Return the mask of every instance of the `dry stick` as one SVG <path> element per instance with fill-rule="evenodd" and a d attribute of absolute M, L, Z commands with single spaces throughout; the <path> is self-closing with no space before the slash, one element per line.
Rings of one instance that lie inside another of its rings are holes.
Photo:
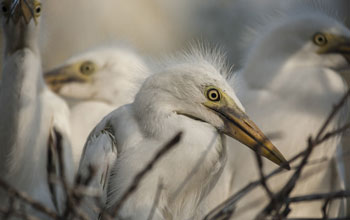
<path fill-rule="evenodd" d="M 274 200 L 274 195 L 268 186 L 266 182 L 266 179 L 263 170 L 263 161 L 260 154 L 260 148 L 258 148 L 258 151 L 254 151 L 255 153 L 256 158 L 259 172 L 261 185 L 262 185 L 270 199 L 273 200 Z"/>
<path fill-rule="evenodd" d="M 149 215 L 147 219 L 148 220 L 152 220 L 154 216 L 154 214 L 159 202 L 161 194 L 162 189 L 163 191 L 163 186 L 162 179 L 160 179 L 158 185 L 157 190 L 153 204 Z"/>
<path fill-rule="evenodd" d="M 292 191 L 295 187 L 296 184 L 300 177 L 301 172 L 307 163 L 310 156 L 312 152 L 316 145 L 322 143 L 329 138 L 342 132 L 346 130 L 350 126 L 348 124 L 340 128 L 326 134 L 322 138 L 322 135 L 329 124 L 341 108 L 345 103 L 347 99 L 350 94 L 350 90 L 346 93 L 338 104 L 334 106 L 333 110 L 324 123 L 317 134 L 314 142 L 311 136 L 308 141 L 308 146 L 305 154 L 299 166 L 290 179 L 287 183 L 277 195 L 277 199 L 279 202 L 278 206 L 276 206 L 275 200 L 270 202 L 269 204 L 257 217 L 262 216 L 266 217 L 267 215 L 271 214 L 272 211 L 276 211 L 277 215 L 279 215 L 279 211 L 282 206 L 286 201 Z M 325 212 L 328 202 L 326 202 L 324 206 L 324 211 Z M 286 216 L 290 212 L 284 212 Z M 326 213 L 324 213 L 325 217 Z"/>
<path fill-rule="evenodd" d="M 28 216 L 30 215 L 24 214 L 22 213 L 17 210 L 13 209 L 14 210 L 5 209 L 0 207 L 0 213 L 4 215 L 8 215 L 6 214 L 11 213 L 11 215 L 17 217 L 21 219 L 28 220 L 40 220 L 40 219 L 33 216 Z"/>
<path fill-rule="evenodd" d="M 67 182 L 66 179 L 64 164 L 63 154 L 62 139 L 62 135 L 54 128 L 53 127 L 53 131 L 56 137 L 56 151 L 58 159 L 59 176 L 61 184 L 63 185 L 63 189 L 66 197 L 66 205 L 64 213 L 64 218 L 67 218 L 70 212 L 74 213 L 73 202 L 70 193 L 69 187 Z"/>
<path fill-rule="evenodd" d="M 252 190 L 256 187 L 261 184 L 261 180 L 257 180 L 248 184 L 236 193 L 230 197 L 210 212 L 205 216 L 204 220 L 210 220 L 217 219 L 221 217 L 234 210 L 236 204 L 239 200 L 245 196 Z M 350 89 L 349 89 L 338 104 L 334 106 L 333 110 L 321 128 L 319 134 L 324 132 L 326 128 L 331 121 L 329 118 L 333 118 L 342 106 L 345 104 L 346 100 L 350 95 Z M 279 167 L 265 177 L 266 180 L 278 174 L 283 171 L 285 171 L 283 167 Z M 305 154 L 308 150 L 304 150 L 291 158 L 288 162 L 290 164 Z M 338 133 L 330 132 L 323 136 L 322 142 L 334 136 Z M 316 143 L 317 146 L 321 143 Z M 346 126 L 342 127 L 345 128 Z"/>
<path fill-rule="evenodd" d="M 350 191 L 342 190 L 341 191 L 326 193 L 313 194 L 300 196 L 292 197 L 288 198 L 286 202 L 289 203 L 297 203 L 302 202 L 319 200 L 324 199 L 330 199 L 345 198 L 350 197 Z"/>
<path fill-rule="evenodd" d="M 205 151 L 203 152 L 198 160 L 191 170 L 182 182 L 177 188 L 170 198 L 169 201 L 169 203 L 173 203 L 174 201 L 181 192 L 190 181 L 193 177 L 198 171 L 201 167 L 210 151 L 215 145 L 214 145 L 217 138 L 219 134 L 216 133 L 213 137 L 211 141 Z M 223 138 L 225 138 L 224 135 Z M 224 141 L 223 142 L 224 144 Z"/>
<path fill-rule="evenodd" d="M 47 177 L 47 182 L 52 202 L 57 212 L 59 211 L 58 204 L 58 202 L 55 187 L 56 187 L 55 183 L 57 183 L 56 178 L 57 176 L 56 171 L 56 166 L 58 158 L 57 157 L 57 152 L 55 148 L 56 144 L 57 144 L 54 129 L 52 129 L 52 125 L 51 124 L 50 131 L 50 132 L 47 144 L 47 159 L 46 163 Z M 52 124 L 53 123 L 53 119 L 52 118 L 51 123 Z"/>
<path fill-rule="evenodd" d="M 54 219 L 58 219 L 59 217 L 56 212 L 48 208 L 39 202 L 36 201 L 29 197 L 26 193 L 22 192 L 19 191 L 14 188 L 1 179 L 0 180 L 0 187 L 16 198 L 24 202 L 29 205 L 34 209 Z"/>
<path fill-rule="evenodd" d="M 116 204 L 112 213 L 112 217 L 116 217 L 118 212 L 125 202 L 134 192 L 137 188 L 144 177 L 162 157 L 180 141 L 182 136 L 182 132 L 178 132 L 175 136 L 158 151 L 150 162 L 135 176 L 131 184 L 126 191 L 121 197 L 121 198 Z"/>
<path fill-rule="evenodd" d="M 344 95 L 340 101 L 333 107 L 333 110 L 326 120 L 316 136 L 315 140 L 319 140 L 321 135 L 323 134 L 329 124 L 338 112 L 345 104 L 350 95 L 350 89 L 348 89 L 348 90 Z"/>
<path fill-rule="evenodd" d="M 73 194 L 66 179 L 65 169 L 64 164 L 65 164 L 64 157 L 62 138 L 62 136 L 54 127 L 54 133 L 56 137 L 56 148 L 58 159 L 59 174 L 60 182 L 62 183 L 64 192 L 66 197 L 66 205 L 65 210 L 63 213 L 63 219 L 67 219 L 69 217 L 71 218 L 76 217 L 83 220 L 87 220 L 90 219 L 75 206 L 75 201 L 73 197 Z"/>
<path fill-rule="evenodd" d="M 311 137 L 310 137 L 308 141 L 308 146 L 305 154 L 300 164 L 290 179 L 287 183 L 277 195 L 275 200 L 270 202 L 264 209 L 261 213 L 258 214 L 257 218 L 260 219 L 265 218 L 273 211 L 277 211 L 277 216 L 278 214 L 280 209 L 285 202 L 286 200 L 289 196 L 291 192 L 294 188 L 296 184 L 299 179 L 302 170 L 307 163 L 308 160 L 315 146 L 315 142 L 313 141 Z M 285 212 L 285 214 L 289 214 L 287 213 Z"/>

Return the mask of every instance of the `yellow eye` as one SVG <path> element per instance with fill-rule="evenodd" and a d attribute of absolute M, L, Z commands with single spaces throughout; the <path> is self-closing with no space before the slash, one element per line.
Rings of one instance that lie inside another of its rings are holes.
<path fill-rule="evenodd" d="M 91 75 L 95 70 L 95 65 L 94 63 L 90 61 L 87 61 L 83 63 L 80 68 L 80 72 L 85 75 Z"/>
<path fill-rule="evenodd" d="M 327 44 L 328 42 L 327 38 L 324 34 L 320 33 L 316 33 L 313 37 L 313 40 L 314 44 L 318 45 L 319 46 L 323 46 Z"/>
<path fill-rule="evenodd" d="M 217 102 L 220 101 L 221 97 L 220 98 L 220 94 L 218 90 L 214 88 L 212 88 L 208 90 L 207 93 L 207 98 L 211 101 Z"/>
<path fill-rule="evenodd" d="M 41 3 L 37 2 L 36 4 L 35 2 L 34 13 L 36 17 L 39 17 L 41 13 Z"/>

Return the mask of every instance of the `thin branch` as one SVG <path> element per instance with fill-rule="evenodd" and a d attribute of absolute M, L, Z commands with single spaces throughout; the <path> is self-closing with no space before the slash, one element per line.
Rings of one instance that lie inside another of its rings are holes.
<path fill-rule="evenodd" d="M 317 135 L 316 136 L 315 140 L 319 140 L 321 135 L 323 134 L 329 124 L 333 119 L 335 116 L 339 111 L 345 104 L 350 95 L 350 89 L 348 89 L 348 90 L 343 96 L 339 102 L 334 106 L 332 111 L 320 129 Z"/>
<path fill-rule="evenodd" d="M 188 174 L 184 180 L 177 188 L 172 195 L 169 200 L 169 203 L 173 203 L 173 202 L 185 187 L 195 175 L 202 166 L 210 151 L 215 145 L 216 140 L 219 134 L 215 134 L 212 139 L 205 151 L 201 154 L 201 156 L 197 161 L 193 168 L 192 169 Z M 224 141 L 223 142 L 224 144 Z"/>
<path fill-rule="evenodd" d="M 280 191 L 276 196 L 276 200 L 270 202 L 265 208 L 258 216 L 257 218 L 260 219 L 267 216 L 273 211 L 277 211 L 277 213 L 278 213 L 280 209 L 285 202 L 291 192 L 294 188 L 299 178 L 300 178 L 301 172 L 306 164 L 315 146 L 315 142 L 313 141 L 311 137 L 310 137 L 308 141 L 308 145 L 306 153 L 295 172 L 294 173 L 285 186 Z"/>
<path fill-rule="evenodd" d="M 59 217 L 57 213 L 50 209 L 45 206 L 39 202 L 36 201 L 29 197 L 26 193 L 22 192 L 19 191 L 14 188 L 1 179 L 0 180 L 0 188 L 4 189 L 6 191 L 11 195 L 24 202 L 34 209 L 54 219 L 58 219 Z"/>
<path fill-rule="evenodd" d="M 209 220 L 219 219 L 221 217 L 226 215 L 234 210 L 237 202 L 255 188 L 261 184 L 261 180 L 257 180 L 248 184 L 236 193 L 230 197 L 214 209 L 207 214 L 204 219 Z M 337 105 L 335 105 L 332 111 L 324 123 L 321 127 L 318 133 L 314 142 L 316 148 L 316 146 L 346 130 L 350 126 L 349 124 L 344 126 L 343 127 L 332 132 L 329 132 L 321 138 L 320 137 L 325 130 L 332 119 L 345 103 L 348 98 L 349 98 L 350 94 L 350 88 L 345 94 Z M 273 171 L 268 174 L 265 178 L 266 180 L 278 174 L 283 171 L 286 171 L 282 167 L 278 167 Z M 288 161 L 289 165 L 290 164 L 301 157 L 306 155 L 309 149 L 307 149 L 297 154 Z"/>
<path fill-rule="evenodd" d="M 343 190 L 341 191 L 327 193 L 323 193 L 306 195 L 301 196 L 291 197 L 286 200 L 287 203 L 296 203 L 309 201 L 313 201 L 327 199 L 331 199 L 346 198 L 350 197 L 350 191 Z"/>
<path fill-rule="evenodd" d="M 7 215 L 10 213 L 12 217 L 13 216 L 24 220 L 40 220 L 39 218 L 25 214 L 14 209 L 5 209 L 0 207 L 0 212 L 1 214 L 6 216 Z"/>
<path fill-rule="evenodd" d="M 259 152 L 254 150 L 255 154 L 260 177 L 260 182 L 263 187 L 265 190 L 267 194 L 271 200 L 275 200 L 274 195 L 268 186 L 266 180 L 263 169 L 263 161 Z M 261 149 L 259 148 L 258 148 L 259 150 Z"/>
<path fill-rule="evenodd" d="M 175 136 L 158 151 L 150 162 L 135 176 L 131 184 L 126 191 L 121 197 L 121 198 L 116 204 L 112 213 L 112 217 L 116 217 L 118 212 L 123 205 L 126 201 L 135 191 L 139 185 L 142 180 L 149 171 L 151 171 L 155 164 L 180 141 L 182 136 L 182 132 L 178 132 Z"/>

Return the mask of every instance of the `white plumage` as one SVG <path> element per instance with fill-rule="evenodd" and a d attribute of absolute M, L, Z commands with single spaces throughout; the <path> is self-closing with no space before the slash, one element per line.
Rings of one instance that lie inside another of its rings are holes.
<path fill-rule="evenodd" d="M 144 80 L 149 74 L 148 68 L 143 58 L 127 47 L 123 47 L 110 45 L 92 49 L 84 53 L 76 55 L 69 59 L 63 64 L 55 69 L 45 74 L 45 79 L 48 85 L 58 94 L 65 98 L 70 105 L 70 124 L 72 132 L 72 143 L 74 160 L 77 168 L 79 164 L 80 158 L 84 144 L 88 135 L 94 127 L 103 117 L 114 109 L 122 105 L 133 102 L 134 97 Z"/>
<path fill-rule="evenodd" d="M 118 214 L 120 216 L 133 219 L 145 219 L 149 215 L 157 190 L 158 182 L 162 181 L 164 188 L 161 193 L 160 201 L 155 211 L 154 219 L 200 219 L 206 212 L 206 204 L 202 202 L 215 184 L 225 164 L 226 158 L 226 148 L 222 143 L 222 132 L 232 136 L 254 149 L 257 142 L 263 141 L 266 148 L 271 153 L 265 152 L 261 153 L 280 165 L 284 161 L 283 157 L 264 136 L 254 124 L 244 115 L 242 107 L 234 92 L 220 74 L 225 72 L 221 65 L 215 65 L 221 60 L 219 56 L 211 55 L 204 55 L 198 52 L 171 61 L 167 66 L 147 79 L 137 94 L 134 102 L 119 108 L 108 115 L 97 125 L 88 138 L 82 158 L 80 172 L 85 172 L 89 163 L 84 158 L 92 158 L 91 164 L 96 164 L 94 157 L 96 151 L 100 156 L 99 168 L 106 169 L 98 172 L 110 175 L 107 190 L 103 187 L 105 180 L 93 186 L 108 194 L 107 206 L 111 210 L 131 183 L 134 177 L 150 160 L 163 144 L 170 140 L 179 131 L 183 131 L 183 136 L 176 148 L 163 157 L 144 179 L 136 191 L 126 202 Z M 182 190 L 178 190 L 198 161 L 205 152 L 204 160 Z M 115 158 L 117 153 L 113 151 L 114 145 L 117 149 L 118 157 L 109 172 L 106 168 L 113 163 L 107 158 Z M 95 176 L 96 180 L 101 180 L 100 176 Z"/>
<path fill-rule="evenodd" d="M 72 181 L 73 169 L 71 151 L 69 138 L 70 130 L 68 121 L 69 111 L 64 101 L 52 93 L 46 86 L 42 77 L 41 62 L 37 40 L 38 34 L 38 28 L 35 22 L 40 22 L 41 5 L 38 0 L 28 1 L 29 7 L 20 1 L 18 6 L 12 6 L 12 1 L 4 0 L 2 4 L 3 15 L 2 19 L 5 43 L 2 76 L 0 83 L 0 159 L 0 176 L 13 187 L 26 193 L 34 199 L 43 203 L 53 210 L 62 208 L 62 194 L 55 190 L 58 195 L 55 201 L 51 197 L 48 184 L 48 166 L 59 166 L 55 161 L 50 161 L 49 154 L 53 155 L 56 148 L 62 148 L 68 182 Z M 1 189 L 0 200 L 1 207 L 7 207 L 9 195 Z M 25 17 L 30 20 L 25 21 L 24 17 L 28 16 L 29 10 L 33 10 L 33 16 Z M 10 5 L 15 8 L 14 15 L 10 14 Z M 57 135 L 62 136 L 61 140 Z M 60 139 L 55 142 L 56 138 Z"/>
<path fill-rule="evenodd" d="M 282 136 L 273 141 L 286 154 L 288 159 L 305 149 L 308 137 L 315 134 L 321 126 L 332 109 L 333 105 L 342 97 L 347 86 L 338 70 L 349 66 L 349 53 L 350 31 L 340 22 L 327 15 L 314 11 L 306 10 L 296 14 L 291 13 L 274 19 L 256 33 L 256 39 L 250 43 L 251 49 L 247 51 L 247 55 L 243 68 L 234 79 L 231 85 L 239 90 L 238 96 L 246 108 L 248 113 L 266 133 L 280 132 Z M 326 157 L 327 161 L 306 167 L 292 195 L 304 195 L 308 194 L 334 191 L 344 186 L 335 163 L 341 159 L 335 157 L 336 148 L 340 143 L 340 136 L 317 147 L 311 156 L 310 160 Z M 251 165 L 252 156 L 250 152 L 236 146 L 238 144 L 229 141 L 228 146 L 236 151 L 230 153 L 230 169 L 227 174 L 231 176 L 233 192 L 237 190 L 252 180 L 260 178 L 256 168 Z M 239 203 L 234 215 L 235 219 L 252 219 L 262 210 L 269 200 L 264 190 L 260 188 L 255 190 Z M 323 201 L 291 206 L 292 210 L 289 217 L 321 217 Z M 272 190 L 277 191 L 286 181 L 292 172 L 288 172 L 272 179 L 269 183 Z M 328 131 L 338 127 L 346 120 L 344 108 L 327 129 Z M 338 202 L 333 202 L 330 211 L 332 217 L 338 213 L 339 206 Z M 267 171 L 271 171 L 274 167 L 265 162 Z M 240 166 L 247 169 L 236 169 Z M 241 149 L 240 153 L 235 149 Z"/>

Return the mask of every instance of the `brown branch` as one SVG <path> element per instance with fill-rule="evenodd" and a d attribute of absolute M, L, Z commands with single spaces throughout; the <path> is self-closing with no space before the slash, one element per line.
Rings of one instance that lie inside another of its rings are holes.
<path fill-rule="evenodd" d="M 218 219 L 226 215 L 231 212 L 235 209 L 235 204 L 252 190 L 261 184 L 261 180 L 257 180 L 248 184 L 236 193 L 230 197 L 214 209 L 209 212 L 205 217 L 204 220 L 211 220 Z M 346 102 L 350 95 L 350 88 L 345 94 L 337 105 L 335 105 L 332 111 L 324 123 L 321 127 L 318 133 L 314 142 L 315 147 L 319 145 L 325 141 L 333 137 L 346 130 L 350 125 L 348 124 L 339 129 L 332 132 L 329 132 L 321 138 L 320 137 L 336 114 Z M 288 161 L 289 165 L 290 164 L 299 158 L 306 155 L 309 149 L 307 149 L 297 154 Z M 279 167 L 268 174 L 265 178 L 266 180 L 278 174 L 285 170 L 281 167 Z M 303 165 L 304 166 L 307 164 Z"/>
<path fill-rule="evenodd" d="M 350 95 L 350 88 L 346 94 L 345 94 L 337 105 L 336 104 L 326 120 L 317 133 L 315 141 L 310 136 L 308 142 L 308 146 L 305 152 L 305 154 L 299 166 L 285 186 L 280 191 L 277 195 L 278 207 L 275 202 L 271 200 L 269 204 L 265 208 L 257 217 L 259 219 L 264 218 L 269 215 L 274 211 L 277 218 L 279 217 L 280 210 L 283 204 L 285 204 L 287 199 L 294 188 L 299 178 L 300 178 L 301 172 L 307 163 L 310 156 L 314 148 L 318 145 L 324 142 L 328 139 L 345 131 L 349 126 L 348 124 L 340 128 L 333 131 L 326 133 L 323 137 L 322 135 L 329 124 L 345 103 Z M 323 207 L 324 217 L 327 217 L 325 212 L 328 204 L 327 200 Z M 290 212 L 284 212 L 286 215 Z"/>
<path fill-rule="evenodd" d="M 256 148 L 258 149 L 258 151 L 254 151 L 255 153 L 256 158 L 257 162 L 258 170 L 259 170 L 260 182 L 263 187 L 265 190 L 267 194 L 271 200 L 275 200 L 274 195 L 268 186 L 266 180 L 263 169 L 263 161 L 260 154 L 260 148 Z"/>
<path fill-rule="evenodd" d="M 316 136 L 315 140 L 320 140 L 321 135 L 323 134 L 329 124 L 333 119 L 335 116 L 339 111 L 345 104 L 350 95 L 350 89 L 348 89 L 348 90 L 343 96 L 339 102 L 334 106 L 332 111 L 320 129 L 317 135 Z"/>
<path fill-rule="evenodd" d="M 38 202 L 34 200 L 25 193 L 17 190 L 11 186 L 1 179 L 0 180 L 0 188 L 4 189 L 6 191 L 11 195 L 16 198 L 22 201 L 26 204 L 27 204 L 34 209 L 54 219 L 59 219 L 59 217 L 57 213 L 50 209 L 45 206 L 39 202 Z"/>
<path fill-rule="evenodd" d="M 277 195 L 275 200 L 270 202 L 265 208 L 258 216 L 257 219 L 262 219 L 269 215 L 272 211 L 276 211 L 276 213 L 279 213 L 279 211 L 282 206 L 285 202 L 286 200 L 289 196 L 291 192 L 294 188 L 299 178 L 300 178 L 301 172 L 305 165 L 306 165 L 309 158 L 315 146 L 315 142 L 313 141 L 311 137 L 310 137 L 308 141 L 308 147 L 306 153 L 303 158 L 303 159 L 298 167 L 292 176 L 287 183 Z"/>
<path fill-rule="evenodd" d="M 18 211 L 18 210 L 10 208 L 11 209 L 5 209 L 1 207 L 0 208 L 0 212 L 1 214 L 6 216 L 10 214 L 10 215 L 21 219 L 28 220 L 40 220 L 39 218 L 32 216 L 26 214 Z M 8 217 L 10 217 L 9 215 Z"/>
<path fill-rule="evenodd" d="M 307 195 L 299 196 L 288 198 L 286 202 L 289 203 L 295 203 L 311 201 L 327 199 L 347 198 L 350 197 L 350 191 L 343 190 L 341 191 L 326 193 L 313 194 Z"/>
<path fill-rule="evenodd" d="M 122 195 L 120 200 L 115 204 L 114 209 L 112 213 L 112 217 L 116 217 L 118 212 L 125 202 L 135 191 L 139 185 L 142 180 L 149 171 L 151 171 L 155 164 L 180 141 L 182 136 L 182 132 L 179 132 L 167 143 L 157 152 L 153 158 L 134 178 L 131 185 L 128 188 L 124 194 Z"/>
<path fill-rule="evenodd" d="M 196 163 L 188 174 L 182 182 L 172 194 L 169 200 L 169 203 L 172 203 L 177 197 L 185 187 L 195 175 L 202 166 L 202 165 L 207 157 L 207 156 L 212 148 L 215 146 L 215 142 L 218 136 L 218 134 L 215 134 L 205 151 L 201 154 L 200 158 L 198 159 Z M 224 135 L 223 138 L 225 138 Z M 223 142 L 224 144 L 224 139 Z"/>

